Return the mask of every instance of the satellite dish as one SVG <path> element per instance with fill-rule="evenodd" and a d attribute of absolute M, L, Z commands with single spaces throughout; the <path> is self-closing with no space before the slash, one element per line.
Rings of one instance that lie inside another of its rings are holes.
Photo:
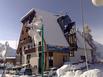
<path fill-rule="evenodd" d="M 103 0 L 92 0 L 93 5 L 98 6 L 103 6 Z"/>

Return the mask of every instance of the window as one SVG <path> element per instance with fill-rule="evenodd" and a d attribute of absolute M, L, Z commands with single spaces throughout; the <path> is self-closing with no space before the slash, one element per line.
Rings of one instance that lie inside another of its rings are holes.
<path fill-rule="evenodd" d="M 41 42 L 39 42 L 39 45 L 41 45 Z"/>
<path fill-rule="evenodd" d="M 29 35 L 28 38 L 29 42 L 32 42 L 32 39 Z"/>
<path fill-rule="evenodd" d="M 84 61 L 86 60 L 85 56 L 81 56 L 81 60 Z"/>
<path fill-rule="evenodd" d="M 63 57 L 63 62 L 66 62 L 67 60 L 67 56 L 65 54 Z"/>
<path fill-rule="evenodd" d="M 23 39 L 26 40 L 26 38 Z"/>
<path fill-rule="evenodd" d="M 31 55 L 29 53 L 27 56 L 27 59 L 30 59 L 31 57 Z"/>
<path fill-rule="evenodd" d="M 26 47 L 24 45 L 24 51 Z"/>
<path fill-rule="evenodd" d="M 76 51 L 70 51 L 70 54 L 69 52 L 70 57 L 74 57 L 74 52 Z"/>
<path fill-rule="evenodd" d="M 22 48 L 20 48 L 19 51 L 22 51 Z"/>
<path fill-rule="evenodd" d="M 49 67 L 53 67 L 53 52 L 50 52 L 49 55 Z"/>
<path fill-rule="evenodd" d="M 26 28 L 26 32 L 28 32 L 28 28 Z"/>
<path fill-rule="evenodd" d="M 29 53 L 27 56 L 27 63 L 31 63 L 30 62 L 31 55 Z"/>
<path fill-rule="evenodd" d="M 42 51 L 42 48 L 41 43 L 40 41 L 38 45 L 40 45 L 38 47 L 38 51 Z"/>
<path fill-rule="evenodd" d="M 30 47 L 30 45 L 28 45 L 28 50 Z"/>

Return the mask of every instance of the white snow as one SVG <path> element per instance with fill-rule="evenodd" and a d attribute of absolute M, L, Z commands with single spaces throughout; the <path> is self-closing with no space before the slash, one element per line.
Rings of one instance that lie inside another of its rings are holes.
<path fill-rule="evenodd" d="M 7 47 L 7 51 L 5 50 L 5 46 L 2 44 L 0 48 L 0 57 L 1 59 L 4 55 L 6 58 L 12 59 L 10 58 L 14 59 L 16 56 L 16 50 L 12 48 L 9 46 Z"/>
<path fill-rule="evenodd" d="M 86 63 L 84 62 L 85 63 L 74 64 L 76 65 L 70 64 L 65 64 L 61 67 L 59 69 L 58 68 L 56 72 L 57 72 L 58 77 L 61 76 L 63 76 L 66 72 L 70 71 L 68 72 L 80 69 L 86 67 Z M 79 71 L 76 72 L 77 75 L 77 72 L 81 72 Z M 68 74 L 67 73 L 67 75 L 68 75 Z"/>
<path fill-rule="evenodd" d="M 69 72 L 66 72 L 66 74 L 60 77 L 74 77 L 75 76 L 75 72 L 71 71 L 67 71 Z"/>
<path fill-rule="evenodd" d="M 102 71 L 98 69 L 92 69 L 94 70 L 89 70 L 80 75 L 80 77 L 103 77 Z"/>
<path fill-rule="evenodd" d="M 17 40 L 0 40 L 0 42 L 3 46 L 4 45 L 6 41 L 8 42 L 10 47 L 14 49 L 17 49 L 18 41 Z M 1 48 L 1 44 L 0 46 Z"/>
<path fill-rule="evenodd" d="M 76 72 L 75 70 L 75 74 L 74 77 L 80 77 L 80 76 L 83 72 L 81 70 L 77 70 Z"/>
<path fill-rule="evenodd" d="M 62 75 L 67 71 L 68 67 L 68 65 L 64 65 L 58 69 L 57 70 L 56 72 L 58 77 Z"/>
<path fill-rule="evenodd" d="M 91 70 L 90 70 L 83 72 L 81 70 L 73 71 L 68 71 L 63 74 L 63 75 L 57 77 L 103 77 L 102 71 L 99 69 L 93 69 Z"/>

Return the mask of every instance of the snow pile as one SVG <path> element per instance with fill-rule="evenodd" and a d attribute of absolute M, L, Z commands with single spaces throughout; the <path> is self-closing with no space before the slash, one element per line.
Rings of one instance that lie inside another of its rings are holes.
<path fill-rule="evenodd" d="M 80 75 L 80 77 L 103 77 L 102 72 L 101 70 L 97 69 L 92 69 L 94 70 L 89 70 Z"/>
<path fill-rule="evenodd" d="M 79 76 L 83 73 L 82 72 L 81 70 L 76 70 L 78 71 L 68 71 L 62 76 L 60 77 L 81 77 Z"/>
<path fill-rule="evenodd" d="M 86 67 L 86 63 L 85 62 L 83 63 L 79 63 L 74 65 L 72 64 L 66 64 L 61 67 L 59 69 L 58 68 L 56 72 L 58 76 L 58 77 L 63 75 L 68 71 L 72 71 L 80 69 Z"/>
<path fill-rule="evenodd" d="M 58 77 L 103 77 L 102 72 L 101 70 L 97 69 L 91 69 L 93 70 L 89 70 L 83 73 L 82 72 L 81 70 L 73 71 L 68 71 L 63 75 Z"/>
<path fill-rule="evenodd" d="M 66 74 L 60 77 L 74 77 L 75 76 L 75 72 L 71 71 L 67 71 L 69 72 L 66 72 Z"/>
<path fill-rule="evenodd" d="M 80 76 L 83 72 L 81 70 L 77 70 L 75 73 L 74 77 L 80 77 Z"/>
<path fill-rule="evenodd" d="M 58 69 L 57 70 L 56 72 L 58 76 L 59 77 L 64 74 L 67 70 L 68 69 L 68 65 L 64 65 Z"/>

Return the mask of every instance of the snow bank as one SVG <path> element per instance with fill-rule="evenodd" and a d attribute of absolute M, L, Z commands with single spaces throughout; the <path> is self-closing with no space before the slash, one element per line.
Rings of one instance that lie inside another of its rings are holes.
<path fill-rule="evenodd" d="M 102 72 L 101 70 L 97 69 L 91 69 L 93 70 L 89 70 L 85 72 L 84 71 L 83 75 L 81 70 L 73 71 L 69 71 L 65 72 L 65 74 L 61 76 L 58 77 L 103 77 Z"/>
<path fill-rule="evenodd" d="M 79 76 L 83 73 L 82 72 L 81 70 L 76 70 L 78 71 L 69 71 L 65 73 L 66 74 L 60 77 L 81 77 Z"/>
<path fill-rule="evenodd" d="M 80 75 L 80 77 L 103 77 L 102 72 L 101 70 L 97 69 L 92 69 L 94 70 L 89 70 Z"/>
<path fill-rule="evenodd" d="M 58 76 L 59 77 L 64 74 L 67 70 L 68 69 L 68 65 L 64 65 L 58 69 L 57 70 L 56 72 Z"/>
<path fill-rule="evenodd" d="M 66 74 L 60 77 L 74 77 L 75 76 L 75 72 L 71 71 L 67 71 L 69 72 L 66 72 Z"/>
<path fill-rule="evenodd" d="M 68 71 L 72 71 L 80 69 L 86 67 L 85 61 L 84 63 L 80 63 L 76 64 L 72 65 L 74 64 L 66 64 L 61 67 L 59 69 L 58 68 L 56 72 L 58 76 L 58 77 L 63 75 Z"/>
<path fill-rule="evenodd" d="M 80 77 L 80 76 L 83 72 L 81 70 L 77 70 L 75 73 L 74 77 Z"/>

